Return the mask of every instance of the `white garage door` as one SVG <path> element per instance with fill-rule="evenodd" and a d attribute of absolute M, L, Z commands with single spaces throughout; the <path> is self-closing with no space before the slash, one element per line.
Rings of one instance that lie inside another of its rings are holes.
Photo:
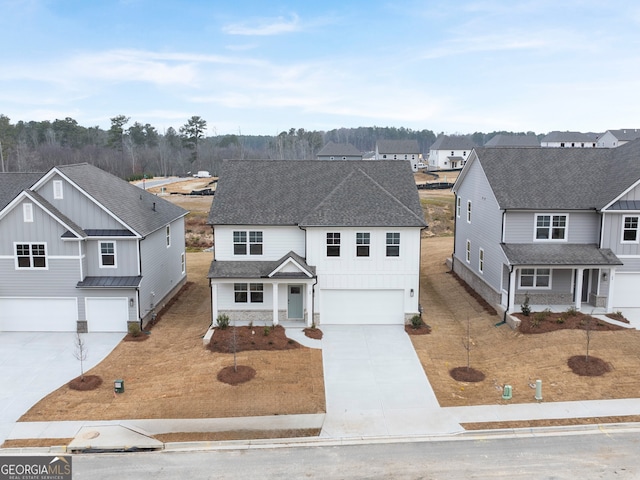
<path fill-rule="evenodd" d="M 321 301 L 320 324 L 404 324 L 404 313 L 403 290 L 321 290 Z"/>
<path fill-rule="evenodd" d="M 101 298 L 95 297 L 93 298 L 86 298 L 86 307 L 87 327 L 89 332 L 127 332 L 128 308 L 128 298 Z"/>
<path fill-rule="evenodd" d="M 77 302 L 75 298 L 0 298 L 0 331 L 57 331 L 61 332 L 77 330 Z"/>
<path fill-rule="evenodd" d="M 613 308 L 636 308 L 640 307 L 640 273 L 622 273 L 618 272 L 615 276 L 614 283 Z"/>

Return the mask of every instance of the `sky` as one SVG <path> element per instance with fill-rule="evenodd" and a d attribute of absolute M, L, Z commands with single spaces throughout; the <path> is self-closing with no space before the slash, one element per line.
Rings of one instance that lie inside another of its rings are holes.
<path fill-rule="evenodd" d="M 385 126 L 452 134 L 506 130 L 545 133 L 553 130 L 595 132 L 621 128 L 640 128 L 640 2 L 633 0 L 393 0 L 248 0 L 173 0 L 0 0 L 0 112 L 14 122 L 73 118 L 82 126 L 110 127 L 110 118 L 120 115 L 130 116 L 130 122 L 150 123 L 161 133 L 171 126 L 177 129 L 195 114 L 207 120 L 207 136 L 231 134 L 276 135 L 291 128 L 326 131 L 340 127 Z"/>

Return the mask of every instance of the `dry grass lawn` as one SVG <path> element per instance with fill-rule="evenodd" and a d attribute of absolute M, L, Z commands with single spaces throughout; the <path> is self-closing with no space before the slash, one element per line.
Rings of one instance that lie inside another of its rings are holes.
<path fill-rule="evenodd" d="M 97 390 L 83 392 L 74 391 L 65 386 L 51 393 L 28 411 L 19 421 L 97 420 L 175 418 L 207 418 L 285 414 L 316 413 L 325 412 L 324 387 L 321 351 L 304 347 L 293 350 L 270 352 L 243 352 L 238 354 L 238 364 L 252 366 L 257 372 L 256 378 L 247 383 L 234 387 L 220 382 L 215 378 L 219 370 L 233 364 L 233 354 L 212 353 L 202 346 L 202 338 L 210 323 L 209 289 L 206 276 L 211 260 L 211 253 L 187 253 L 189 280 L 194 283 L 152 330 L 150 338 L 143 342 L 121 342 L 105 361 L 86 373 L 102 376 L 104 383 Z M 114 379 L 125 379 L 125 393 L 116 395 L 112 392 Z"/>
<path fill-rule="evenodd" d="M 421 286 L 421 302 L 425 310 L 423 317 L 433 330 L 429 336 L 410 336 L 441 406 L 454 406 L 534 402 L 535 391 L 530 385 L 540 378 L 543 383 L 543 398 L 545 402 L 625 398 L 640 398 L 640 333 L 636 329 L 606 332 L 592 331 L 589 353 L 610 363 L 613 370 L 600 377 L 581 377 L 573 373 L 567 365 L 569 356 L 585 354 L 586 348 L 586 336 L 583 330 L 567 330 L 534 335 L 523 335 L 505 325 L 495 327 L 501 318 L 485 313 L 482 308 L 456 281 L 447 271 L 445 260 L 452 252 L 454 238 L 423 238 Z M 467 352 L 462 344 L 466 337 L 467 319 L 471 319 L 471 367 L 481 371 L 486 375 L 486 379 L 478 383 L 464 383 L 453 380 L 448 373 L 451 368 L 467 365 Z M 513 385 L 513 400 L 503 401 L 501 397 L 503 384 Z"/>

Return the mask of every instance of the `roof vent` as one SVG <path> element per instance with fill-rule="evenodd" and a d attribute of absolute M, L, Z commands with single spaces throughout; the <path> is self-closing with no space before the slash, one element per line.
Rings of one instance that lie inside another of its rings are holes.
<path fill-rule="evenodd" d="M 153 202 L 153 208 L 152 206 L 153 211 L 156 211 L 156 202 Z"/>

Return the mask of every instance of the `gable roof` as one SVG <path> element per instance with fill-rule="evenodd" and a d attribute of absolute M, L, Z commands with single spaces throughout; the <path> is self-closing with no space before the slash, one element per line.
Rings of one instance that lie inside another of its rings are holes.
<path fill-rule="evenodd" d="M 419 154 L 420 152 L 419 146 L 417 140 L 378 140 L 376 143 L 378 153 L 385 154 Z"/>
<path fill-rule="evenodd" d="M 640 129 L 619 129 L 615 130 L 607 130 L 619 141 L 631 141 L 640 138 Z"/>
<path fill-rule="evenodd" d="M 552 131 L 542 138 L 540 142 L 592 142 L 596 140 L 597 136 L 596 134 L 588 133 L 577 132 L 567 131 L 564 132 L 560 131 Z"/>
<path fill-rule="evenodd" d="M 0 173 L 0 210 L 4 209 L 18 194 L 24 190 L 28 189 L 38 181 L 43 175 L 43 173 L 21 173 L 9 172 L 7 173 Z"/>
<path fill-rule="evenodd" d="M 223 163 L 215 199 L 209 214 L 209 223 L 213 225 L 253 225 L 348 226 L 426 226 L 415 183 L 409 162 L 387 161 L 337 161 L 332 162 L 312 161 L 227 161 Z"/>
<path fill-rule="evenodd" d="M 598 210 L 603 208 L 640 180 L 640 139 L 614 149 L 551 149 L 542 147 L 538 148 L 475 148 L 476 157 L 469 159 L 453 190 L 457 191 L 465 173 L 476 161 L 480 163 L 501 209 Z"/>
<path fill-rule="evenodd" d="M 188 213 L 186 210 L 94 166 L 85 163 L 81 164 L 54 167 L 44 178 L 56 172 L 68 179 L 126 225 L 142 236 L 146 236 Z"/>
<path fill-rule="evenodd" d="M 462 136 L 452 136 L 440 134 L 436 139 L 435 142 L 431 145 L 430 150 L 471 150 L 478 145 L 466 137 Z"/>
<path fill-rule="evenodd" d="M 234 278 L 238 279 L 249 278 L 289 278 L 306 279 L 315 277 L 315 267 L 309 266 L 303 258 L 292 251 L 275 261 L 219 261 L 214 259 L 209 269 L 208 278 Z M 280 272 L 279 269 L 293 260 L 297 265 L 298 271 L 294 272 Z"/>
<path fill-rule="evenodd" d="M 362 153 L 352 145 L 347 143 L 334 143 L 333 141 L 329 141 L 317 154 L 317 156 L 357 156 L 362 157 Z"/>
<path fill-rule="evenodd" d="M 485 143 L 484 147 L 539 147 L 540 143 L 536 136 L 532 134 L 522 135 L 514 135 L 498 133 Z"/>

